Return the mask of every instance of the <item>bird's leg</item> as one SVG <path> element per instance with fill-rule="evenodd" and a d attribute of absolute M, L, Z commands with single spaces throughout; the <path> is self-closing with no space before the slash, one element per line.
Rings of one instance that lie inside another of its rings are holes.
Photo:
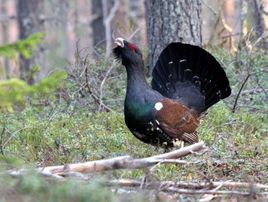
<path fill-rule="evenodd" d="M 181 148 L 185 147 L 184 146 L 184 141 L 181 141 Z"/>
<path fill-rule="evenodd" d="M 140 186 L 140 189 L 143 189 L 145 187 L 149 172 L 149 169 L 147 168 L 143 177 L 142 178 Z"/>
<path fill-rule="evenodd" d="M 169 146 L 167 142 L 163 142 L 162 146 L 164 150 L 164 153 L 170 152 L 171 150 L 170 144 Z"/>
<path fill-rule="evenodd" d="M 177 139 L 174 139 L 173 142 L 173 144 L 175 147 L 182 148 L 184 147 L 184 141 L 181 141 Z"/>

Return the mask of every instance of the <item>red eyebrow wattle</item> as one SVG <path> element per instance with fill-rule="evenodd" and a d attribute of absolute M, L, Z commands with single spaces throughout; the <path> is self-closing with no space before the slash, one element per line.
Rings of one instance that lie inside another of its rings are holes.
<path fill-rule="evenodd" d="M 129 44 L 128 47 L 132 50 L 136 52 L 136 48 L 134 44 Z"/>

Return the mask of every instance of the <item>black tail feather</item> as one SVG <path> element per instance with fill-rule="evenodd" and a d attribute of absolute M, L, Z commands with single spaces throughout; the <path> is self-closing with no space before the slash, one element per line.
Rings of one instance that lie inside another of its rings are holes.
<path fill-rule="evenodd" d="M 212 55 L 200 47 L 181 43 L 171 43 L 163 50 L 153 70 L 152 77 L 153 75 L 152 88 L 158 91 L 165 96 L 174 99 L 178 99 L 189 107 L 193 108 L 200 113 L 219 101 L 219 100 L 229 96 L 231 92 L 228 79 L 222 67 L 221 66 Z"/>

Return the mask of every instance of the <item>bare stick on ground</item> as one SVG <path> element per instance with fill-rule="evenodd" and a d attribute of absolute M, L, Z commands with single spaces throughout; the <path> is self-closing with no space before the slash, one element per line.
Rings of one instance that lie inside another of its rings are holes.
<path fill-rule="evenodd" d="M 249 188 L 254 187 L 258 189 L 266 189 L 268 192 L 268 185 L 256 183 L 241 182 L 227 181 L 207 182 L 202 182 L 198 183 L 196 182 L 176 181 L 158 181 L 160 182 L 156 182 L 147 184 L 147 187 L 154 187 L 158 186 L 165 187 L 169 187 L 167 186 L 173 187 L 187 189 L 196 189 L 194 190 L 203 189 L 210 189 L 215 188 L 219 186 L 227 188 Z M 111 186 L 130 187 L 134 188 L 135 187 L 140 187 L 141 181 L 128 179 L 121 179 L 119 180 L 115 180 L 106 182 L 106 185 Z"/>
<path fill-rule="evenodd" d="M 183 161 L 178 161 L 178 158 L 191 154 L 202 151 L 207 150 L 207 148 L 202 141 L 201 142 L 167 153 L 149 157 L 140 159 L 134 159 L 129 156 L 125 156 L 102 160 L 93 161 L 81 163 L 63 165 L 55 166 L 51 166 L 37 169 L 41 172 L 61 175 L 65 175 L 69 172 L 76 172 L 83 173 L 98 172 L 110 170 L 121 169 L 135 169 L 149 167 L 159 163 L 188 163 Z"/>
<path fill-rule="evenodd" d="M 119 187 L 126 190 L 139 191 L 142 184 L 143 189 L 152 190 L 157 190 L 166 194 L 170 193 L 175 194 L 194 195 L 198 195 L 202 196 L 199 201 L 210 201 L 216 197 L 229 196 L 233 197 L 234 196 L 241 196 L 248 197 L 255 196 L 264 197 L 268 197 L 268 185 L 256 183 L 240 182 L 227 181 L 213 182 L 204 182 L 196 183 L 198 182 L 173 181 L 145 182 L 136 180 L 126 179 L 119 180 L 115 180 L 109 181 L 104 182 L 104 185 L 114 187 Z"/>

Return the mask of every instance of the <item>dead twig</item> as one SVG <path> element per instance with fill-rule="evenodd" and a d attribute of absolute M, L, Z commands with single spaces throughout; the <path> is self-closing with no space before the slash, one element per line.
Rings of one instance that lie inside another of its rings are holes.
<path fill-rule="evenodd" d="M 180 158 L 189 154 L 193 152 L 202 151 L 207 148 L 204 144 L 204 142 L 198 142 L 200 143 L 193 144 L 189 146 L 182 148 L 181 149 L 166 153 L 150 157 L 144 159 L 175 159 Z"/>
<path fill-rule="evenodd" d="M 208 182 L 201 182 L 199 183 L 195 182 L 175 181 L 161 181 L 159 182 L 153 183 L 149 183 L 146 187 L 151 188 L 149 187 L 154 187 L 161 186 L 163 190 L 164 189 L 168 187 L 173 187 L 187 189 L 192 189 L 196 190 L 203 189 L 211 189 L 219 187 L 230 188 L 246 188 L 250 189 L 250 188 L 254 187 L 258 189 L 263 189 L 268 190 L 268 185 L 256 183 L 240 182 L 228 181 Z M 121 179 L 119 180 L 114 180 L 106 182 L 106 185 L 110 186 L 131 187 L 139 187 L 141 184 L 141 182 L 137 180 L 125 179 Z"/>
<path fill-rule="evenodd" d="M 204 194 L 200 200 L 200 202 L 205 202 L 210 201 L 216 197 L 214 194 Z M 223 186 L 224 182 L 222 182 L 222 183 L 217 186 L 217 187 L 210 191 L 217 191 Z"/>
<path fill-rule="evenodd" d="M 114 111 L 113 110 L 104 104 L 103 103 L 101 100 L 100 96 L 99 98 L 95 93 L 94 94 L 89 84 L 88 73 L 88 68 L 86 68 L 85 71 L 85 77 L 86 81 L 85 86 L 87 88 L 88 92 L 92 97 L 94 101 L 97 105 L 99 105 L 100 108 L 103 109 L 108 112 L 110 111 Z"/>
<path fill-rule="evenodd" d="M 203 142 L 200 142 L 189 146 L 167 153 L 140 159 L 134 159 L 129 156 L 125 156 L 108 159 L 93 161 L 81 163 L 71 164 L 55 166 L 43 167 L 38 169 L 39 172 L 49 172 L 53 174 L 57 174 L 63 176 L 71 172 L 89 173 L 92 172 L 99 172 L 118 169 L 136 169 L 148 167 L 152 166 L 159 163 L 182 163 L 184 162 L 174 160 L 193 153 L 192 151 L 196 152 L 202 150 L 206 148 Z M 167 159 L 174 159 L 172 161 L 167 161 Z"/>
<path fill-rule="evenodd" d="M 222 197 L 222 195 L 237 196 L 244 196 L 249 197 L 253 195 L 255 196 L 268 197 L 268 185 L 243 182 L 222 181 L 218 182 L 199 182 L 201 183 L 180 181 L 176 182 L 172 181 L 147 181 L 143 180 L 141 181 L 125 179 L 120 180 L 116 180 L 105 182 L 104 181 L 104 185 L 112 187 L 120 187 L 120 189 L 133 190 L 139 190 L 142 185 L 142 189 L 153 190 L 157 190 L 160 192 L 169 193 L 173 193 L 189 195 L 201 195 L 200 201 L 210 201 L 216 197 Z"/>
<path fill-rule="evenodd" d="M 214 16 L 218 16 L 220 14 L 216 11 L 215 10 L 212 6 L 211 6 L 207 4 L 204 0 L 201 1 L 203 5 L 209 9 L 214 15 Z"/>
<path fill-rule="evenodd" d="M 165 191 L 172 192 L 183 194 L 187 194 L 191 195 L 198 194 L 196 195 L 208 194 L 212 194 L 229 195 L 235 195 L 250 196 L 250 193 L 248 192 L 237 191 L 231 190 L 221 191 L 215 190 L 217 191 L 211 190 L 196 190 L 180 189 L 172 187 L 170 187 Z M 260 195 L 267 195 L 268 193 L 260 193 Z"/>
<path fill-rule="evenodd" d="M 235 99 L 235 100 L 232 110 L 233 114 L 235 112 L 238 100 L 243 89 L 246 83 L 250 77 L 251 75 L 252 74 L 248 73 L 239 90 Z"/>
<path fill-rule="evenodd" d="M 260 87 L 260 88 L 251 89 L 242 91 L 241 94 L 242 95 L 250 94 L 261 93 L 263 92 L 264 93 L 267 95 L 268 95 L 268 89 L 267 88 L 263 88 L 263 87 L 259 85 L 258 80 L 257 82 Z"/>
<path fill-rule="evenodd" d="M 100 104 L 99 107 L 99 111 L 101 110 L 103 106 L 105 106 L 102 101 L 103 95 L 103 88 L 106 81 L 111 72 L 116 65 L 116 60 L 113 60 L 113 62 L 109 69 L 107 70 L 103 79 L 100 85 L 100 91 L 99 89 L 100 93 L 99 100 Z M 112 111 L 110 108 L 109 111 Z M 107 110 L 107 105 L 106 108 Z"/>
<path fill-rule="evenodd" d="M 0 152 L 3 156 L 4 154 L 4 148 L 3 143 L 4 145 L 3 138 L 4 134 L 6 130 L 6 126 L 4 125 L 1 132 L 0 139 Z"/>

